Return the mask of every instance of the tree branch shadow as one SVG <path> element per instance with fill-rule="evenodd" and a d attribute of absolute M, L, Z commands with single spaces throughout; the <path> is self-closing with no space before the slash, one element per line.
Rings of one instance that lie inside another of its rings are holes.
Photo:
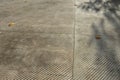
<path fill-rule="evenodd" d="M 87 2 L 85 2 L 79 5 L 78 8 L 80 8 L 84 10 L 89 11 L 91 10 L 97 12 L 102 11 L 100 10 L 107 12 L 105 11 L 109 11 L 114 12 L 118 10 L 119 12 L 120 8 L 119 10 L 120 6 L 120 0 L 90 0 Z"/>
<path fill-rule="evenodd" d="M 118 58 L 118 54 L 120 54 L 120 53 L 117 52 L 116 49 L 117 44 L 118 46 L 117 42 L 119 42 L 120 44 L 120 27 L 119 18 L 117 17 L 118 15 L 114 13 L 106 13 L 105 16 L 111 24 L 113 27 L 114 32 L 117 34 L 117 39 L 116 39 L 114 34 L 110 33 L 105 30 L 105 24 L 104 26 L 105 22 L 104 19 L 101 19 L 99 24 L 97 24 L 93 23 L 92 26 L 92 30 L 93 34 L 90 40 L 89 44 L 90 46 L 93 42 L 95 43 L 97 48 L 97 52 L 95 56 L 96 57 L 95 61 L 95 65 L 97 66 L 101 66 L 102 65 L 109 74 L 107 75 L 112 76 L 114 77 L 112 78 L 116 77 L 115 78 L 114 80 L 119 80 L 120 78 L 120 60 Z M 96 35 L 100 35 L 101 38 L 100 39 L 96 39 L 95 37 Z"/>

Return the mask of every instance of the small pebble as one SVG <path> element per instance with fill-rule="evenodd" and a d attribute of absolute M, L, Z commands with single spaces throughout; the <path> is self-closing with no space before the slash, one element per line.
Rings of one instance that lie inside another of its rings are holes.
<path fill-rule="evenodd" d="M 97 39 L 101 39 L 101 35 L 96 35 L 95 39 L 96 38 Z"/>
<path fill-rule="evenodd" d="M 10 27 L 14 26 L 16 24 L 13 22 L 11 22 L 7 25 Z"/>

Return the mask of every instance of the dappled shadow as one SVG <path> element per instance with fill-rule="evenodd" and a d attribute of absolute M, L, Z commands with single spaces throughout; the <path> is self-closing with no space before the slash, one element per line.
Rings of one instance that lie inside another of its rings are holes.
<path fill-rule="evenodd" d="M 77 7 L 80 8 L 81 8 L 87 11 L 92 10 L 97 12 L 102 11 L 103 11 L 103 15 L 100 14 L 100 18 L 101 17 L 103 18 L 99 20 L 99 23 L 95 23 L 97 22 L 96 20 L 92 21 L 94 22 L 91 27 L 92 27 L 92 33 L 93 33 L 89 41 L 89 45 L 92 45 L 92 49 L 93 53 L 90 52 L 88 53 L 91 53 L 92 59 L 91 59 L 93 63 L 88 67 L 90 67 L 89 70 L 87 70 L 89 73 L 86 72 L 86 76 L 93 76 L 89 78 L 91 79 L 90 80 L 94 79 L 95 80 L 120 80 L 120 51 L 119 53 L 120 45 L 120 18 L 119 9 L 120 1 L 116 0 L 111 0 L 104 2 L 99 0 L 95 0 L 92 2 L 93 1 L 86 2 L 79 6 Z M 89 17 L 91 15 L 90 13 Z M 88 65 L 90 64 L 88 63 L 87 63 Z M 99 14 L 97 15 L 99 16 Z M 94 53 L 95 51 L 95 55 Z"/>
<path fill-rule="evenodd" d="M 105 20 L 103 19 L 100 20 L 99 24 L 97 24 L 93 23 L 92 26 L 92 30 L 93 34 L 90 40 L 90 45 L 94 42 L 97 48 L 97 52 L 95 56 L 96 57 L 95 61 L 95 65 L 98 66 L 102 66 L 100 67 L 105 68 L 105 70 L 109 73 L 108 76 L 113 76 L 114 80 L 119 80 L 120 78 L 120 60 L 118 58 L 120 57 L 118 56 L 120 53 L 118 52 L 117 51 L 116 47 L 120 47 L 118 44 L 119 42 L 120 44 L 120 25 L 119 20 L 120 22 L 118 15 L 119 17 L 119 15 L 115 13 L 109 13 L 111 12 L 107 13 L 104 14 L 107 19 L 108 22 L 111 23 L 112 29 L 112 31 L 109 31 L 109 28 L 111 28 L 106 26 L 105 25 Z M 98 37 L 98 34 L 100 38 L 96 38 L 97 35 Z M 105 28 L 107 27 L 107 29 Z M 113 32 L 115 33 L 112 33 Z"/>
<path fill-rule="evenodd" d="M 83 9 L 87 11 L 92 10 L 97 12 L 101 11 L 101 10 L 106 12 L 107 11 L 115 12 L 116 10 L 120 10 L 119 8 L 120 6 L 120 0 L 90 0 L 87 2 L 85 2 L 79 5 L 78 8 L 79 8 Z"/>
<path fill-rule="evenodd" d="M 117 52 L 115 49 L 116 46 L 118 45 L 119 49 L 120 48 L 120 22 L 119 24 L 120 20 L 120 15 L 116 13 L 106 13 L 104 14 L 107 19 L 112 26 L 113 28 L 113 30 L 116 34 L 116 38 L 117 36 L 116 40 L 115 40 L 112 41 L 116 42 L 115 41 L 118 43 L 119 43 L 119 44 L 113 45 L 112 44 L 114 51 L 111 51 L 113 52 L 109 54 L 113 54 L 110 56 L 115 59 L 111 60 L 112 67 L 115 68 L 112 70 L 115 70 L 119 75 L 119 80 L 120 78 L 120 60 L 116 58 L 119 57 L 117 54 L 120 54 L 120 51 L 119 53 L 115 53 Z M 108 70 L 110 68 L 108 65 Z M 108 57 L 110 57 L 109 55 Z M 109 61 L 109 58 L 108 59 Z"/>
<path fill-rule="evenodd" d="M 107 19 L 114 28 L 115 33 L 116 32 L 119 43 L 120 43 L 120 14 L 119 16 L 116 12 L 115 14 L 110 13 L 106 13 L 104 14 Z"/>

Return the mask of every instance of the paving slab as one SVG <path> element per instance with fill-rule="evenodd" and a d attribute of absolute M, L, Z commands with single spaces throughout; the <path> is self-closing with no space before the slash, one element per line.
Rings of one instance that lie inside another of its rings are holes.
<path fill-rule="evenodd" d="M 119 80 L 120 78 L 120 50 L 119 52 L 120 46 L 119 42 L 120 40 L 119 32 L 120 26 L 119 21 L 120 21 L 118 16 L 120 15 L 118 14 L 114 14 L 107 12 L 104 14 L 100 13 L 90 12 L 84 11 L 79 8 L 76 8 L 76 12 L 75 33 L 75 44 L 74 63 L 74 80 Z M 76 0 L 76 4 L 81 3 L 84 1 Z"/>
<path fill-rule="evenodd" d="M 73 43 L 74 41 L 73 37 L 74 13 L 73 1 L 71 0 L 10 0 L 1 0 L 0 7 L 0 80 L 72 80 L 73 70 Z M 10 24 L 11 26 L 8 25 Z"/>

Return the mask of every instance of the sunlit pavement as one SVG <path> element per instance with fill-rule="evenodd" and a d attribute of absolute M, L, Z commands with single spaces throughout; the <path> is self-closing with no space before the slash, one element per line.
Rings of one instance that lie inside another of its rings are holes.
<path fill-rule="evenodd" d="M 71 0 L 2 0 L 0 4 L 0 80 L 70 80 L 72 79 L 73 51 L 73 34 L 74 16 L 73 1 Z"/>
<path fill-rule="evenodd" d="M 120 29 L 119 18 L 115 14 L 111 14 L 107 13 L 106 14 L 91 12 L 87 12 L 75 6 L 87 0 L 75 0 L 77 1 L 71 0 L 1 0 L 0 7 L 0 80 L 120 80 L 120 51 L 119 49 L 120 45 L 120 35 L 119 30 Z"/>

